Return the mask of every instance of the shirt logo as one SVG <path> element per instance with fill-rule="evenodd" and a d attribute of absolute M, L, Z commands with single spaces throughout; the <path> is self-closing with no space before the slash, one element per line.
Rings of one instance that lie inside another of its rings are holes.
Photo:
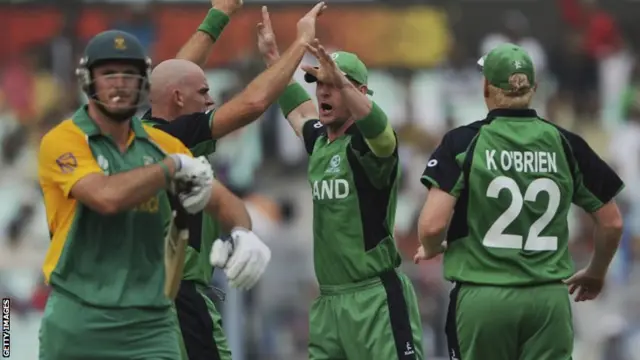
<path fill-rule="evenodd" d="M 98 155 L 97 160 L 99 166 L 103 171 L 106 175 L 109 175 L 109 164 L 106 158 L 102 155 Z"/>
<path fill-rule="evenodd" d="M 56 159 L 56 163 L 60 169 L 62 173 L 68 174 L 73 172 L 77 168 L 78 164 L 76 157 L 70 152 L 68 152 L 61 155 Z"/>
<path fill-rule="evenodd" d="M 340 168 L 339 168 L 341 161 L 340 155 L 334 155 L 331 159 L 327 168 L 325 172 L 328 173 L 338 173 L 340 172 Z"/>
<path fill-rule="evenodd" d="M 427 164 L 427 167 L 434 167 L 438 164 L 438 160 L 434 159 L 430 160 Z"/>
<path fill-rule="evenodd" d="M 155 159 L 154 161 L 153 157 L 145 155 L 144 157 L 143 155 L 143 162 L 145 166 L 147 166 L 155 163 Z"/>

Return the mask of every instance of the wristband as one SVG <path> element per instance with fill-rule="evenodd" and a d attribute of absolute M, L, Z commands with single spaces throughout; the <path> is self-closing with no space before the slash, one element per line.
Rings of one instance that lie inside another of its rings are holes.
<path fill-rule="evenodd" d="M 303 103 L 311 100 L 311 98 L 301 85 L 296 82 L 289 85 L 287 87 L 278 100 L 278 103 L 285 117 L 286 117 L 294 110 Z"/>
<path fill-rule="evenodd" d="M 158 164 L 161 168 L 162 168 L 165 179 L 165 184 L 167 185 L 171 183 L 171 177 L 169 167 L 162 161 L 158 162 Z"/>
<path fill-rule="evenodd" d="M 217 40 L 225 27 L 229 22 L 230 19 L 228 15 L 221 11 L 212 7 L 205 18 L 197 30 L 208 34 L 214 41 Z"/>
<path fill-rule="evenodd" d="M 355 122 L 356 125 L 366 139 L 371 139 L 375 138 L 379 135 L 384 132 L 386 127 L 387 127 L 388 121 L 387 117 L 383 110 L 374 102 L 372 102 L 372 107 L 370 112 L 363 118 Z"/>

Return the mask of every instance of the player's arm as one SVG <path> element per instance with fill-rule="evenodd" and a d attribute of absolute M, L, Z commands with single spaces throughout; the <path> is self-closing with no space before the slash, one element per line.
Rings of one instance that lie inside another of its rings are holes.
<path fill-rule="evenodd" d="M 160 163 L 164 165 L 155 164 L 110 176 L 106 176 L 96 162 L 83 136 L 72 132 L 63 131 L 49 132 L 42 140 L 38 157 L 40 177 L 55 184 L 61 189 L 65 196 L 70 196 L 101 214 L 112 214 L 132 208 L 153 196 L 168 185 L 166 181 L 173 176 L 176 166 L 173 159 L 167 158 Z"/>
<path fill-rule="evenodd" d="M 462 169 L 456 158 L 460 148 L 466 149 L 466 146 L 461 146 L 460 141 L 455 139 L 456 135 L 456 129 L 447 133 L 428 161 L 421 180 L 422 184 L 429 189 L 426 201 L 419 217 L 418 230 L 419 240 L 427 253 L 436 254 L 442 251 L 441 244 L 445 240 L 446 232 L 450 222 L 456 202 L 464 185 Z"/>
<path fill-rule="evenodd" d="M 313 120 L 317 120 L 319 117 L 317 109 L 308 93 L 292 78 L 288 85 L 279 98 L 278 102 L 283 114 L 290 124 L 298 137 L 303 138 L 303 128 L 306 122 Z M 275 35 L 271 23 L 267 7 L 263 5 L 262 10 L 262 21 L 258 25 L 258 47 L 267 68 L 272 67 L 280 58 L 280 54 Z"/>
<path fill-rule="evenodd" d="M 298 35 L 296 39 L 274 64 L 259 75 L 240 93 L 219 108 L 215 116 L 215 120 L 212 124 L 212 135 L 217 139 L 240 128 L 245 126 L 255 120 L 267 110 L 269 106 L 278 99 L 290 81 L 306 50 L 305 45 L 310 37 L 315 36 L 315 23 L 317 18 L 326 6 L 321 1 L 298 22 Z"/>
<path fill-rule="evenodd" d="M 310 96 L 302 86 L 294 80 L 292 80 L 278 100 L 278 103 L 284 116 L 290 124 L 297 136 L 303 139 L 305 138 L 303 130 L 306 123 L 310 121 L 317 120 L 319 117 L 318 111 Z"/>
<path fill-rule="evenodd" d="M 373 154 L 378 157 L 383 158 L 387 158 L 393 155 L 396 149 L 397 143 L 395 134 L 384 111 L 350 81 L 343 75 L 343 86 L 341 89 L 341 94 L 344 102 L 352 115 L 356 120 L 355 124 L 363 135 L 366 143 Z"/>
<path fill-rule="evenodd" d="M 212 193 L 208 203 L 204 210 L 213 215 L 221 224 L 224 230 L 228 232 L 237 227 L 244 228 L 248 230 L 252 229 L 251 219 L 243 201 L 235 195 L 221 183 L 217 181 L 214 181 Z"/>
<path fill-rule="evenodd" d="M 242 1 L 238 0 L 211 0 L 212 7 L 207 14 L 207 15 L 197 30 L 187 42 L 180 50 L 175 58 L 189 60 L 197 64 L 201 67 L 204 67 L 212 50 L 214 44 L 220 36 L 225 27 L 229 22 L 230 18 L 242 5 Z"/>
<path fill-rule="evenodd" d="M 622 235 L 623 225 L 622 216 L 614 198 L 624 187 L 622 180 L 591 148 L 586 141 L 577 135 L 566 132 L 564 135 L 569 144 L 575 165 L 574 172 L 575 189 L 573 198 L 573 202 L 592 215 L 596 223 L 594 252 L 588 268 L 595 274 L 604 277 L 618 247 Z"/>
<path fill-rule="evenodd" d="M 304 54 L 304 45 L 300 40 L 296 40 L 282 56 L 277 63 L 259 75 L 239 94 L 223 105 L 216 111 L 215 119 L 212 123 L 212 136 L 217 139 L 251 123 L 264 113 L 272 103 L 276 101 L 287 85 Z"/>

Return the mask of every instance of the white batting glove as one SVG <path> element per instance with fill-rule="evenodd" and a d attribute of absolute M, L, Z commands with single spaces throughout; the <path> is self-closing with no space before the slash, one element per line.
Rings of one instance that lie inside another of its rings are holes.
<path fill-rule="evenodd" d="M 214 177 L 214 173 L 208 160 L 203 156 L 197 158 L 193 158 L 182 154 L 175 154 L 171 155 L 176 163 L 176 171 L 173 178 L 173 191 L 177 196 L 185 210 L 192 214 L 198 213 L 204 209 L 210 199 Z"/>
<path fill-rule="evenodd" d="M 242 228 L 235 228 L 231 233 L 230 237 L 225 239 L 216 239 L 213 244 L 210 255 L 210 261 L 213 266 L 223 268 L 225 273 L 228 277 L 230 286 L 240 289 L 246 290 L 250 289 L 255 285 L 266 269 L 271 257 L 271 251 L 252 231 Z"/>

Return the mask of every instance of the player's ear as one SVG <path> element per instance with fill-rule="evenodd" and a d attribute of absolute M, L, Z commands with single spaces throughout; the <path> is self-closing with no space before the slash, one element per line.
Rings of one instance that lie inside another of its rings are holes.
<path fill-rule="evenodd" d="M 485 98 L 489 98 L 489 84 L 486 78 L 483 78 L 483 93 Z"/>
<path fill-rule="evenodd" d="M 533 87 L 533 91 L 536 92 L 537 91 L 538 83 L 536 82 Z"/>
<path fill-rule="evenodd" d="M 178 106 L 183 107 L 184 105 L 184 98 L 179 90 L 175 89 L 173 91 L 173 97 L 174 101 Z"/>
<path fill-rule="evenodd" d="M 360 84 L 359 89 L 361 93 L 366 95 L 368 89 L 366 85 L 361 85 Z"/>

